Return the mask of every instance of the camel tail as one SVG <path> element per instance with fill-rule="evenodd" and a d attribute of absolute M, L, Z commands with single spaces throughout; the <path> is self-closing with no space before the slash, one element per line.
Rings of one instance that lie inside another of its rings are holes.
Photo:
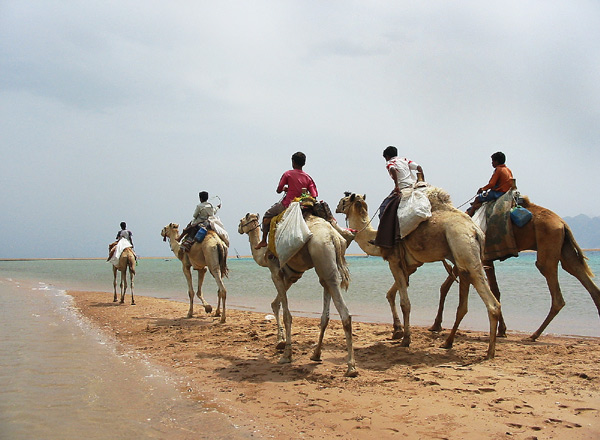
<path fill-rule="evenodd" d="M 228 253 L 228 249 L 221 241 L 217 246 L 218 248 L 219 261 L 221 274 L 224 277 L 228 277 L 228 269 L 227 265 Z"/>
<path fill-rule="evenodd" d="M 134 255 L 130 254 L 128 257 L 128 264 L 130 272 L 135 275 L 136 271 L 135 269 L 136 265 L 136 260 Z"/>
<path fill-rule="evenodd" d="M 333 243 L 336 250 L 336 262 L 338 269 L 339 274 L 340 272 L 341 280 L 340 287 L 347 291 L 349 284 L 350 278 L 350 274 L 347 263 L 345 259 L 345 253 L 346 249 L 345 242 L 343 244 L 341 239 L 334 239 Z"/>
<path fill-rule="evenodd" d="M 586 261 L 587 259 L 582 250 L 576 241 L 572 232 L 569 226 L 564 222 L 564 227 L 565 237 L 562 248 L 561 253 L 561 257 L 566 259 L 570 256 L 575 257 L 577 261 L 581 264 L 586 274 L 590 277 L 594 277 L 594 275 Z"/>

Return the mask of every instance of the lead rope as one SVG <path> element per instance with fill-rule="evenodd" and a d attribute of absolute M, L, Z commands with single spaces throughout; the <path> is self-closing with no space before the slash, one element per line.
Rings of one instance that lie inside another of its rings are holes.
<path fill-rule="evenodd" d="M 355 235 L 362 232 L 370 225 L 374 218 L 380 210 L 380 208 L 378 208 L 375 212 L 374 214 L 369 221 L 362 229 L 355 232 Z M 348 224 L 348 220 L 346 217 L 346 223 L 347 229 L 351 229 Z M 354 231 L 353 229 L 352 231 Z"/>
<path fill-rule="evenodd" d="M 456 208 L 459 209 L 474 199 L 477 195 L 475 195 L 459 206 Z"/>

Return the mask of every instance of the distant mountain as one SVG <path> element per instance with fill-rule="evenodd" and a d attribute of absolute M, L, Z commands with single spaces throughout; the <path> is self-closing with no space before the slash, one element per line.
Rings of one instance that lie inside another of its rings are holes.
<path fill-rule="evenodd" d="M 591 218 L 585 215 L 581 214 L 574 217 L 564 217 L 563 219 L 570 227 L 580 247 L 584 249 L 600 249 L 600 217 Z"/>

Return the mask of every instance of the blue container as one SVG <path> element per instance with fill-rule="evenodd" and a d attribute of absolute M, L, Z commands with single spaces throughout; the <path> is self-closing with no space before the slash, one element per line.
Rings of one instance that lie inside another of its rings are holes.
<path fill-rule="evenodd" d="M 511 220 L 516 226 L 521 227 L 525 225 L 530 221 L 532 217 L 532 213 L 524 207 L 518 205 L 511 209 L 510 216 Z"/>
<path fill-rule="evenodd" d="M 200 243 L 201 242 L 202 242 L 205 237 L 207 233 L 207 229 L 206 229 L 203 227 L 201 227 L 198 231 L 195 236 L 195 240 Z"/>

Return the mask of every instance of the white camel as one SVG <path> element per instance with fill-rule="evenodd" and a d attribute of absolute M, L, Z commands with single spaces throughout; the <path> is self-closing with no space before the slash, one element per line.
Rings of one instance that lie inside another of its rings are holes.
<path fill-rule="evenodd" d="M 490 332 L 487 358 L 494 358 L 497 327 L 500 311 L 500 305 L 489 288 L 482 264 L 482 254 L 484 239 L 483 233 L 471 220 L 468 216 L 452 206 L 448 194 L 439 188 L 429 187 L 427 191 L 432 205 L 432 217 L 423 222 L 410 234 L 391 249 L 379 248 L 369 242 L 375 238 L 377 231 L 371 226 L 365 197 L 355 194 L 346 195 L 339 202 L 336 211 L 345 214 L 351 228 L 358 230 L 355 239 L 363 251 L 370 255 L 380 255 L 387 260 L 395 281 L 387 295 L 394 318 L 394 330 L 402 328 L 395 306 L 395 295 L 397 290 L 400 295 L 400 304 L 404 319 L 403 346 L 410 346 L 411 336 L 409 321 L 410 303 L 407 290 L 409 278 L 423 263 L 448 260 L 458 267 L 459 285 L 459 304 L 454 325 L 442 347 L 451 348 L 460 323 L 467 312 L 469 284 L 473 285 L 486 305 L 490 326 Z"/>
<path fill-rule="evenodd" d="M 129 270 L 130 278 L 131 304 L 135 306 L 134 295 L 134 288 L 135 266 L 136 264 L 135 255 L 132 248 L 125 248 L 122 252 L 118 260 L 117 265 L 112 264 L 113 274 L 113 281 L 114 295 L 113 302 L 117 302 L 117 293 L 116 289 L 117 281 L 117 272 L 120 272 L 120 303 L 123 305 L 127 287 L 127 280 L 126 276 L 127 270 Z"/>
<path fill-rule="evenodd" d="M 194 242 L 188 252 L 182 252 L 179 241 L 179 224 L 171 223 L 162 229 L 161 234 L 164 241 L 169 240 L 170 247 L 173 252 L 182 263 L 183 272 L 187 281 L 190 303 L 187 318 L 192 318 L 193 312 L 194 290 L 191 269 L 195 269 L 198 273 L 198 282 L 196 295 L 202 303 L 207 314 L 212 311 L 212 306 L 203 298 L 202 287 L 207 268 L 217 283 L 218 289 L 218 305 L 214 316 L 220 316 L 220 323 L 226 322 L 226 289 L 222 279 L 228 275 L 227 260 L 228 247 L 215 231 L 209 230 L 202 243 Z"/>
<path fill-rule="evenodd" d="M 342 289 L 346 290 L 349 282 L 349 272 L 345 258 L 346 240 L 324 219 L 310 215 L 305 218 L 312 236 L 302 249 L 284 265 L 280 266 L 278 258 L 266 248 L 254 249 L 260 240 L 260 224 L 258 214 L 247 214 L 239 223 L 238 230 L 240 234 L 248 234 L 252 255 L 258 265 L 269 268 L 272 280 L 277 290 L 277 296 L 271 305 L 278 326 L 277 347 L 285 349 L 279 363 L 288 363 L 292 361 L 292 317 L 288 307 L 287 292 L 291 285 L 301 278 L 304 272 L 314 267 L 323 289 L 323 309 L 321 317 L 319 339 L 310 360 L 320 361 L 324 334 L 329 321 L 330 304 L 332 299 L 340 317 L 344 329 L 347 348 L 347 367 L 346 376 L 353 377 L 358 375 L 355 363 L 352 338 L 352 324 L 350 315 L 342 295 Z M 283 318 L 285 326 L 285 339 L 279 315 L 280 306 L 283 306 Z"/>

